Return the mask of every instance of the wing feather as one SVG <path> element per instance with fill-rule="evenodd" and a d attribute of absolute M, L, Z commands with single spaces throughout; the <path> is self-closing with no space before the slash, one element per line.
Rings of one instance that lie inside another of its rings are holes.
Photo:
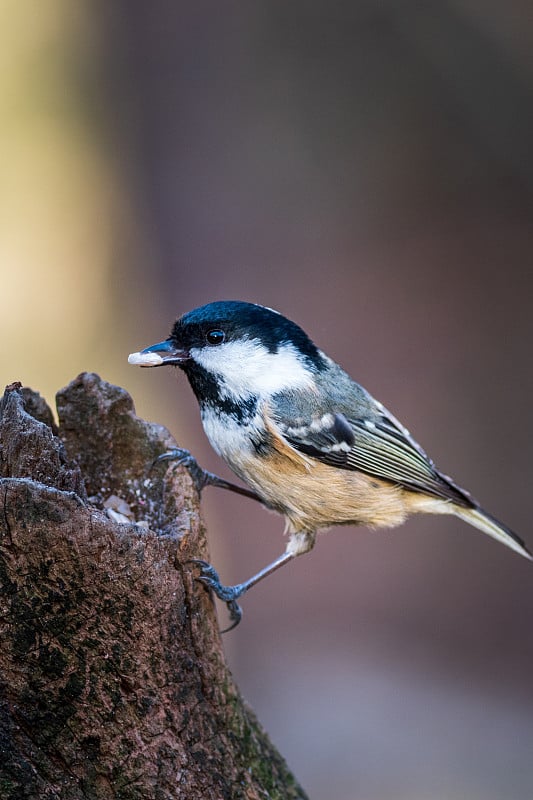
<path fill-rule="evenodd" d="M 388 480 L 411 490 L 448 500 L 465 507 L 473 507 L 475 503 L 468 493 L 455 485 L 451 479 L 439 472 L 433 463 L 407 430 L 382 406 L 373 400 L 375 413 L 363 418 L 352 417 L 340 412 L 315 413 L 305 420 L 300 417 L 291 420 L 287 413 L 287 404 L 285 400 L 278 411 L 274 408 L 274 418 L 281 434 L 290 445 L 300 452 L 336 468 L 361 471 L 378 478 Z"/>

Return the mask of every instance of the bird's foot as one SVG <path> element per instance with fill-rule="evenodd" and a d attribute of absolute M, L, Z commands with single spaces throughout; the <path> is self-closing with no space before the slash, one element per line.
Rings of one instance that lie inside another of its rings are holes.
<path fill-rule="evenodd" d="M 233 586 L 226 586 L 222 584 L 215 568 L 206 561 L 199 559 L 192 559 L 191 562 L 200 568 L 200 573 L 196 578 L 196 580 L 209 588 L 221 600 L 226 603 L 232 624 L 227 628 L 222 631 L 222 633 L 228 632 L 237 626 L 242 618 L 242 609 L 236 600 L 246 592 L 248 587 L 247 583 L 238 584 Z"/>
<path fill-rule="evenodd" d="M 258 501 L 263 502 L 261 498 L 254 492 L 225 480 L 216 475 L 201 468 L 196 460 L 189 451 L 181 448 L 174 448 L 157 457 L 152 464 L 152 468 L 160 462 L 172 460 L 184 465 L 188 471 L 192 479 L 196 489 L 200 494 L 206 486 L 214 486 L 226 489 Z"/>
<path fill-rule="evenodd" d="M 185 466 L 192 479 L 196 489 L 200 493 L 210 482 L 210 478 L 216 477 L 202 469 L 192 454 L 187 450 L 180 448 L 172 448 L 157 457 L 152 464 L 152 468 L 163 461 L 174 461 Z"/>

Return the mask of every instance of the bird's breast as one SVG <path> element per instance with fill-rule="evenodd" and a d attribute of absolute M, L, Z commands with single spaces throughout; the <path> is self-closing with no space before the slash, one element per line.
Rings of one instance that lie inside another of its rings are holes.
<path fill-rule="evenodd" d="M 203 410 L 202 415 L 204 429 L 212 446 L 238 476 L 261 496 L 269 507 L 285 515 L 289 521 L 292 530 L 314 530 L 336 524 L 364 524 L 376 527 L 398 525 L 406 517 L 402 489 L 387 482 L 375 479 L 356 471 L 339 469 L 329 466 L 298 452 L 260 415 L 246 424 L 211 410 Z"/>
<path fill-rule="evenodd" d="M 201 409 L 201 417 L 204 430 L 209 441 L 216 453 L 222 457 L 234 471 L 240 474 L 239 466 L 243 460 L 248 461 L 249 456 L 260 449 L 265 434 L 260 415 L 254 416 L 246 420 L 237 419 L 234 415 L 225 413 L 216 407 L 207 406 Z"/>

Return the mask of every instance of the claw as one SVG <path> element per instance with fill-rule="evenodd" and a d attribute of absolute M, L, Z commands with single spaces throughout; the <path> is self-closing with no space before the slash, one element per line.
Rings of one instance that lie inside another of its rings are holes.
<path fill-rule="evenodd" d="M 234 600 L 227 602 L 227 607 L 229 612 L 230 618 L 232 624 L 227 627 L 220 632 L 222 633 L 226 633 L 234 629 L 240 622 L 243 614 L 241 606 Z"/>
<path fill-rule="evenodd" d="M 199 559 L 192 559 L 190 563 L 196 564 L 200 569 L 200 575 L 195 579 L 209 587 L 216 595 L 219 599 L 227 603 L 234 601 L 241 596 L 245 592 L 247 588 L 245 584 L 239 584 L 232 586 L 227 586 L 222 584 L 215 568 L 206 561 Z"/>
<path fill-rule="evenodd" d="M 159 455 L 152 463 L 150 469 L 152 469 L 159 463 L 165 461 L 174 461 L 185 466 L 189 472 L 197 490 L 200 494 L 205 485 L 209 484 L 209 473 L 205 472 L 199 465 L 194 457 L 187 450 L 180 448 L 174 448 Z"/>
<path fill-rule="evenodd" d="M 152 463 L 151 468 L 153 468 L 158 462 L 168 460 L 175 460 L 179 463 L 190 459 L 194 460 L 191 454 L 186 450 L 182 448 L 173 448 L 156 457 Z"/>
<path fill-rule="evenodd" d="M 220 632 L 223 633 L 230 631 L 238 625 L 242 618 L 242 609 L 236 600 L 245 592 L 248 587 L 244 584 L 240 584 L 233 586 L 225 586 L 221 582 L 217 572 L 213 566 L 204 560 L 198 559 L 191 559 L 189 563 L 194 564 L 200 568 L 200 575 L 195 579 L 212 590 L 219 599 L 226 603 L 232 624 Z"/>

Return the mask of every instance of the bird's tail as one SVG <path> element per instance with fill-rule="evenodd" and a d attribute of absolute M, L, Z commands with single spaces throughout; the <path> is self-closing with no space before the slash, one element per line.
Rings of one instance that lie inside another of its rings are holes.
<path fill-rule="evenodd" d="M 453 514 L 512 549 L 516 552 L 532 561 L 533 557 L 522 540 L 516 534 L 503 524 L 482 509 L 475 507 L 470 508 L 457 505 L 454 503 L 451 507 Z"/>

